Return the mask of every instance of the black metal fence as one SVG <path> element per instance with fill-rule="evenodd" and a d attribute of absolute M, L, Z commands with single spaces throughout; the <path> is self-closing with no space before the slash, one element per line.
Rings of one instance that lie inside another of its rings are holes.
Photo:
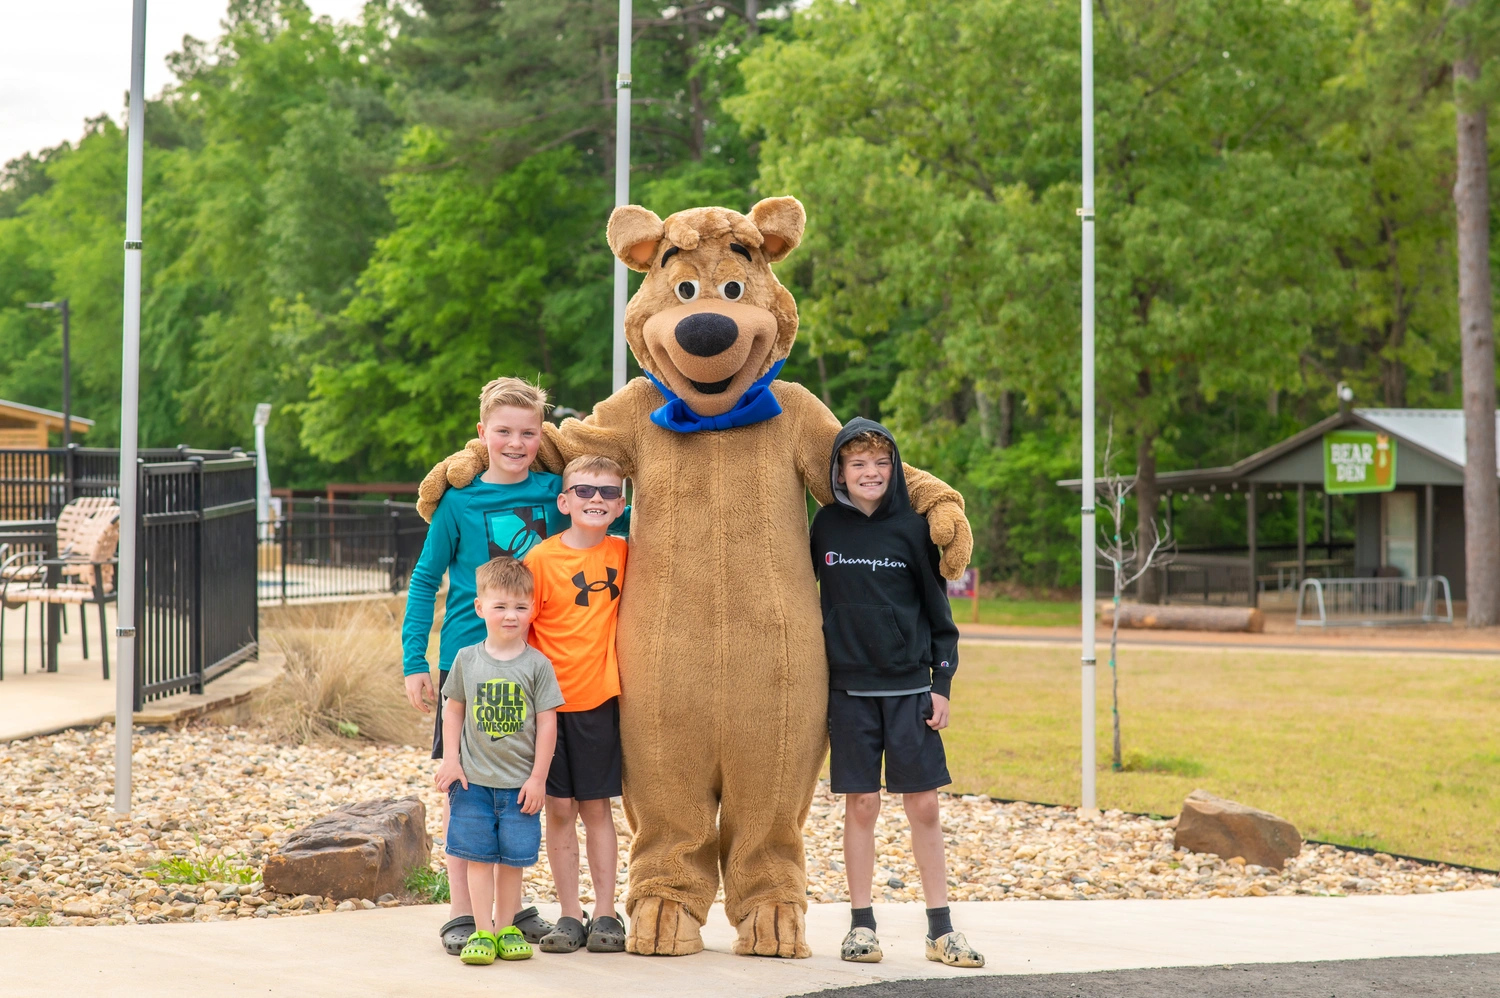
<path fill-rule="evenodd" d="M 412 504 L 389 501 L 312 499 L 283 500 L 279 517 L 260 526 L 259 593 L 262 602 L 400 592 L 406 588 L 410 573 L 426 539 L 427 527 Z"/>
<path fill-rule="evenodd" d="M 62 508 L 73 499 L 85 496 L 119 497 L 119 451 L 115 449 L 81 447 L 75 444 L 68 448 L 24 449 L 0 449 L 0 521 L 55 520 Z M 200 450 L 183 445 L 176 448 L 140 449 L 138 459 L 145 464 L 185 461 L 195 457 L 210 460 L 248 456 L 241 450 Z"/>
<path fill-rule="evenodd" d="M 182 691 L 201 692 L 204 684 L 258 652 L 258 614 L 255 571 L 256 547 L 256 462 L 251 456 L 214 460 L 194 459 L 140 465 L 139 474 L 135 698 L 137 710 L 145 702 Z"/>
<path fill-rule="evenodd" d="M 242 661 L 258 654 L 256 555 L 255 459 L 241 451 L 210 451 L 181 448 L 140 450 L 137 484 L 135 706 L 181 691 L 201 692 L 205 684 Z M 0 520 L 47 526 L 70 500 L 85 496 L 119 497 L 119 451 L 112 449 L 73 448 L 0 449 Z"/>
<path fill-rule="evenodd" d="M 1178 550 L 1171 554 L 1168 565 L 1154 569 L 1158 590 L 1163 602 L 1212 605 L 1244 605 L 1249 603 L 1252 579 L 1248 547 L 1203 547 Z M 1295 593 L 1300 582 L 1295 545 L 1265 545 L 1257 548 L 1254 582 L 1257 593 Z M 1353 574 L 1353 544 L 1338 543 L 1330 545 L 1307 545 L 1306 564 L 1308 577 L 1337 578 Z M 1101 565 L 1096 574 L 1097 593 L 1107 599 L 1113 591 L 1113 571 Z M 1137 582 L 1125 588 L 1124 595 L 1134 598 L 1141 584 Z"/>

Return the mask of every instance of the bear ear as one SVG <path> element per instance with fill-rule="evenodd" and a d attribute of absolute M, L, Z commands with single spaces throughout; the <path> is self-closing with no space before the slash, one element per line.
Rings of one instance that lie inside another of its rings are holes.
<path fill-rule="evenodd" d="M 613 253 L 631 269 L 641 272 L 648 271 L 664 232 L 663 222 L 653 211 L 637 205 L 617 206 L 611 213 L 607 227 L 607 241 Z"/>
<path fill-rule="evenodd" d="M 806 221 L 804 206 L 795 197 L 785 196 L 763 199 L 752 207 L 749 218 L 763 236 L 762 248 L 768 260 L 773 263 L 784 259 L 801 241 Z"/>

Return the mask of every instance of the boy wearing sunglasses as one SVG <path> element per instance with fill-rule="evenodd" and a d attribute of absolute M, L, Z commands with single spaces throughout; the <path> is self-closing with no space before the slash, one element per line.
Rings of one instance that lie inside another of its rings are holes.
<path fill-rule="evenodd" d="M 565 702 L 558 710 L 557 741 L 546 785 L 546 847 L 562 917 L 540 943 L 543 952 L 573 952 L 585 945 L 591 952 L 623 952 L 626 932 L 613 906 L 619 853 L 610 798 L 621 795 L 621 750 L 619 728 L 620 681 L 615 645 L 617 614 L 627 559 L 627 541 L 607 532 L 624 510 L 622 468 L 606 456 L 580 456 L 566 465 L 556 508 L 570 519 L 567 529 L 534 545 L 524 558 L 535 578 L 535 610 L 529 642 L 552 662 Z M 589 869 L 595 895 L 593 916 L 585 921 L 579 895 L 579 843 L 575 825 L 581 817 L 584 826 Z"/>

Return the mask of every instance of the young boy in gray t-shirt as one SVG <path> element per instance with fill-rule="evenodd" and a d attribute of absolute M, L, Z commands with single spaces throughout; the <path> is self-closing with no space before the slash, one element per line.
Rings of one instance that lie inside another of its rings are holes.
<path fill-rule="evenodd" d="M 509 915 L 519 910 L 522 896 L 522 869 L 537 862 L 541 838 L 540 813 L 556 740 L 556 708 L 565 703 L 549 660 L 525 642 L 534 610 L 534 581 L 525 564 L 502 556 L 477 569 L 475 611 L 486 622 L 486 641 L 459 650 L 443 686 L 444 757 L 436 775 L 437 785 L 450 796 L 446 852 L 466 861 L 476 927 L 460 955 L 465 964 L 481 964 L 530 958 L 532 951 L 519 928 L 509 923 L 497 931 L 496 911 Z"/>

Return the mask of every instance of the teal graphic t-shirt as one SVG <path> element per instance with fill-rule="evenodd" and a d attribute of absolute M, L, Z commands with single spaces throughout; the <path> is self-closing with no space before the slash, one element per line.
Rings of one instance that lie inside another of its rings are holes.
<path fill-rule="evenodd" d="M 498 789 L 519 789 L 530 776 L 536 760 L 536 718 L 539 713 L 554 709 L 564 703 L 552 666 L 547 658 L 529 645 L 514 659 L 500 661 L 488 654 L 482 643 L 458 650 L 442 691 L 445 698 L 465 701 L 460 760 L 469 784 Z"/>
<path fill-rule="evenodd" d="M 526 480 L 513 484 L 493 484 L 477 479 L 465 488 L 449 488 L 435 510 L 421 555 L 411 574 L 402 631 L 404 675 L 427 673 L 429 668 L 426 656 L 436 597 L 445 570 L 450 576 L 439 646 L 439 669 L 448 670 L 458 649 L 485 641 L 485 622 L 473 611 L 476 569 L 501 554 L 521 560 L 534 544 L 571 526 L 569 518 L 558 510 L 556 499 L 562 484 L 560 475 L 531 471 Z"/>

